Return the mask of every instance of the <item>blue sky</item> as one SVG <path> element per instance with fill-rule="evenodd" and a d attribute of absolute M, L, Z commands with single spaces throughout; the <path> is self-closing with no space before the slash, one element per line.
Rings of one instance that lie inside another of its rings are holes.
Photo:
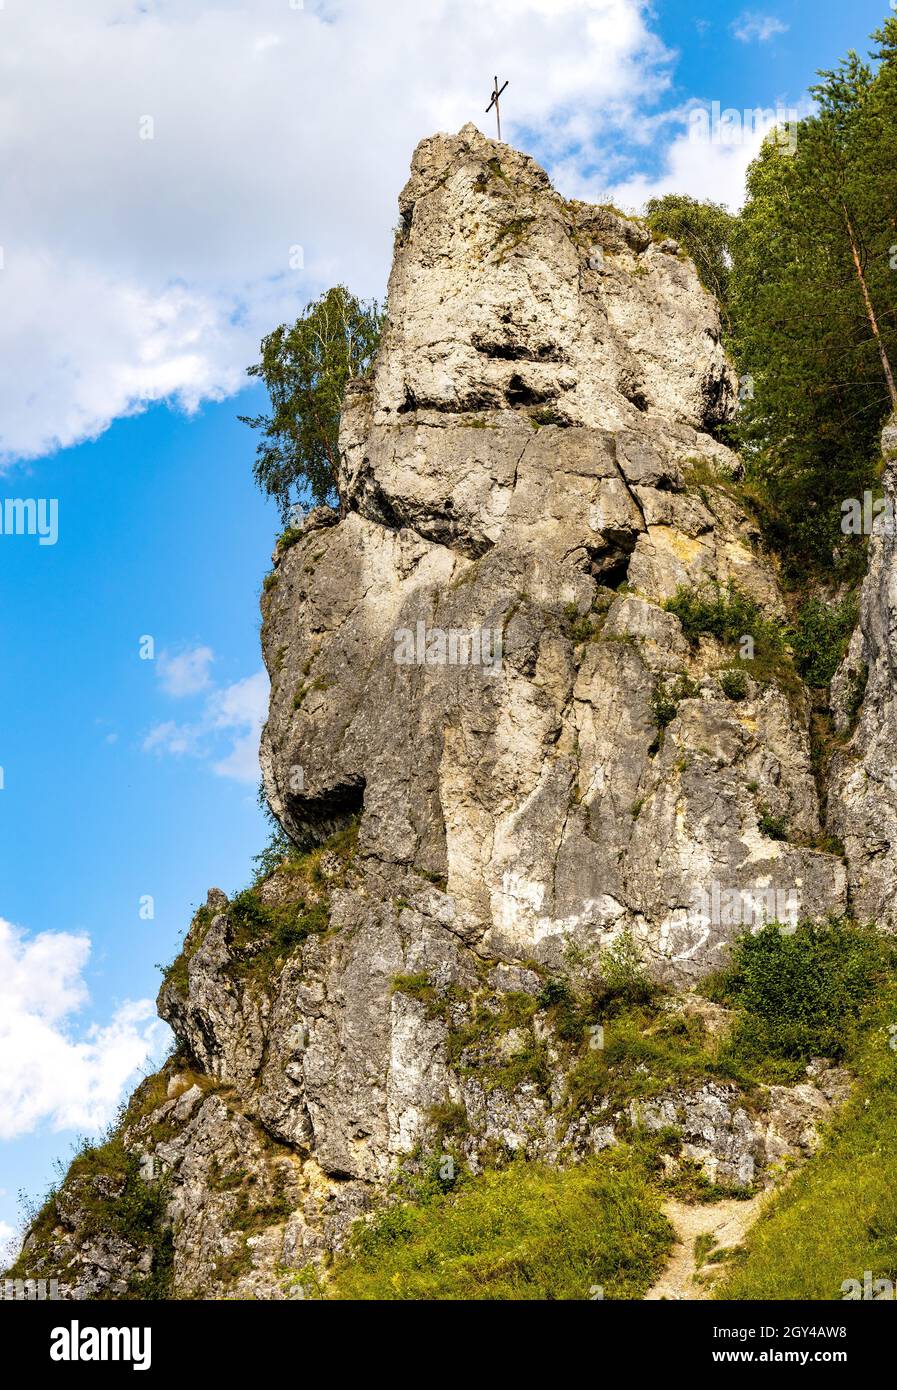
<path fill-rule="evenodd" d="M 41 549 L 34 538 L 5 535 L 0 542 L 6 595 L 1 626 L 7 659 L 0 664 L 4 789 L 0 796 L 2 917 L 36 935 L 90 936 L 91 951 L 82 971 L 69 973 L 62 989 L 79 975 L 90 997 L 60 1019 L 61 1031 L 75 1042 L 84 1039 L 92 1022 L 106 1027 L 125 1002 L 153 998 L 160 978 L 155 964 L 170 961 L 192 912 L 213 884 L 230 891 L 245 885 L 266 835 L 256 801 L 257 772 L 226 763 L 241 739 L 258 740 L 251 721 L 219 727 L 221 694 L 260 674 L 257 596 L 278 527 L 276 513 L 252 485 L 250 435 L 231 402 L 209 405 L 192 418 L 158 405 L 142 416 L 115 423 L 101 438 L 6 475 L 4 495 L 39 493 L 59 500 L 59 543 Z M 57 1132 L 58 1108 L 31 1131 L 0 1145 L 0 1213 L 11 1224 L 18 1188 L 40 1189 L 53 1158 L 108 1107 L 109 1092 L 82 1098 L 80 1123 Z M 126 1056 L 144 1036 L 157 1054 L 165 1048 L 166 1030 L 145 1018 L 128 1030 Z M 169 753 L 171 723 L 186 731 L 187 751 Z M 156 660 L 141 660 L 141 638 L 154 637 Z M 152 920 L 139 911 L 146 894 L 154 898 Z M 154 731 L 168 731 L 165 744 L 149 748 Z M 200 651 L 201 659 L 185 666 L 178 657 Z M 78 1082 L 75 1058 L 62 1058 Z M 239 403 L 254 406 L 253 392 Z"/>
<path fill-rule="evenodd" d="M 504 136 L 548 165 L 565 193 L 633 205 L 666 187 L 736 203 L 753 144 L 699 151 L 687 140 L 686 117 L 695 104 L 805 108 L 807 84 L 851 46 L 863 50 L 886 5 L 774 0 L 754 6 L 630 0 L 393 0 L 290 7 L 286 0 L 207 4 L 194 0 L 85 0 L 75 18 L 60 0 L 8 0 L 0 14 L 0 73 L 7 107 L 0 125 L 0 166 L 8 196 L 0 223 L 0 497 L 58 498 L 59 542 L 45 547 L 29 536 L 0 536 L 4 596 L 0 672 L 0 1235 L 18 1225 L 17 1190 L 40 1193 L 76 1137 L 110 1117 L 117 1098 L 168 1044 L 149 1004 L 193 910 L 212 884 L 231 891 L 245 884 L 267 834 L 256 801 L 255 743 L 265 695 L 258 641 L 258 596 L 279 521 L 252 483 L 253 436 L 235 417 L 258 409 L 263 398 L 242 376 L 261 335 L 337 280 L 368 296 L 384 292 L 396 201 L 416 139 L 471 119 L 491 133 L 484 110 L 494 69 L 512 80 L 504 101 Z M 136 122 L 153 112 L 154 139 L 140 143 Z M 139 659 L 143 637 L 154 639 L 155 660 Z"/>

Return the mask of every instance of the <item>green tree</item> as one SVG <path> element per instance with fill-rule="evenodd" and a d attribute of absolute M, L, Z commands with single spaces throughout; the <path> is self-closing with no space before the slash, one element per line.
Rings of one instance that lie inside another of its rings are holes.
<path fill-rule="evenodd" d="M 748 173 L 748 198 L 732 234 L 731 304 L 739 368 L 753 380 L 753 398 L 743 402 L 738 424 L 750 471 L 762 486 L 778 520 L 778 542 L 796 571 L 808 561 L 829 566 L 840 541 L 840 502 L 873 483 L 880 424 L 897 403 L 892 370 L 897 351 L 897 273 L 891 266 L 895 241 L 895 154 L 897 139 L 897 17 L 874 36 L 879 43 L 877 71 L 852 53 L 834 71 L 820 73 L 816 112 L 799 124 L 795 151 L 769 137 Z"/>
<path fill-rule="evenodd" d="M 255 480 L 264 492 L 276 499 L 285 521 L 291 502 L 304 494 L 317 504 L 332 500 L 336 489 L 340 414 L 346 382 L 369 373 L 382 331 L 383 313 L 376 301 L 359 301 L 343 286 L 335 286 L 307 306 L 292 328 L 282 324 L 262 340 L 260 362 L 248 368 L 248 375 L 262 379 L 270 396 L 271 414 L 238 418 L 261 432 L 254 469 Z"/>
<path fill-rule="evenodd" d="M 648 201 L 646 208 L 646 221 L 652 231 L 664 237 L 671 237 L 680 242 L 694 262 L 702 283 L 717 298 L 728 328 L 729 283 L 731 264 L 730 244 L 736 219 L 724 205 L 710 201 L 700 201 L 688 196 L 671 193 Z"/>

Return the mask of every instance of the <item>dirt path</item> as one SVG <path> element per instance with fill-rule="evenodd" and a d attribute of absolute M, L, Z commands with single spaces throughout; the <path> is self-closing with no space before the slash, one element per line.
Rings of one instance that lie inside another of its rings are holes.
<path fill-rule="evenodd" d="M 730 1249 L 740 1244 L 759 1213 L 765 1193 L 745 1201 L 731 1200 L 708 1204 L 689 1205 L 673 1200 L 664 1204 L 663 1209 L 675 1230 L 677 1239 L 668 1264 L 661 1277 L 646 1295 L 646 1301 L 673 1300 L 698 1300 L 709 1297 L 713 1282 L 725 1270 L 725 1263 L 702 1263 L 700 1279 L 696 1280 L 695 1242 L 700 1237 L 707 1237 L 705 1255 L 717 1249 Z"/>

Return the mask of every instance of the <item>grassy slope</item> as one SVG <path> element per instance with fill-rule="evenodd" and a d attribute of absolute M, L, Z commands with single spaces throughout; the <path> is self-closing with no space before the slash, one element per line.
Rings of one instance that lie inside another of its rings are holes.
<path fill-rule="evenodd" d="M 891 1048 L 897 1014 L 897 951 L 893 942 L 843 921 L 784 934 L 772 927 L 741 940 L 730 967 L 710 988 L 736 1012 L 734 1033 L 716 1057 L 677 1039 L 690 1055 L 687 1074 L 702 1060 L 709 1076 L 744 1069 L 776 1082 L 799 1080 L 809 1057 L 828 1055 L 847 1062 L 859 1079 L 856 1095 L 835 1124 L 822 1150 L 774 1201 L 732 1266 L 718 1298 L 840 1299 L 842 1282 L 871 1270 L 874 1278 L 897 1278 L 897 1051 Z M 659 1204 L 670 1193 L 644 1135 L 565 1171 L 519 1162 L 473 1179 L 462 1175 L 453 1194 L 444 1194 L 435 1182 L 356 1227 L 349 1254 L 336 1264 L 326 1295 L 344 1299 L 584 1299 L 600 1284 L 606 1298 L 642 1298 L 662 1268 L 672 1241 Z M 598 1090 L 627 1091 L 628 1063 L 640 1056 L 643 1068 L 668 1072 L 665 1037 L 645 1011 L 624 1011 L 609 1029 L 608 1047 L 599 1057 Z M 678 1191 L 687 1200 L 723 1194 Z"/>
<path fill-rule="evenodd" d="M 878 1001 L 852 1062 L 862 1080 L 857 1092 L 832 1128 L 823 1149 L 796 1175 L 788 1187 L 770 1203 L 715 1296 L 735 1300 L 778 1299 L 837 1300 L 843 1298 L 842 1283 L 849 1279 L 863 1280 L 864 1271 L 871 1271 L 873 1278 L 897 1281 L 897 1053 L 890 1045 L 897 1035 L 887 1032 L 897 1006 L 897 990 L 892 986 Z"/>
<path fill-rule="evenodd" d="M 588 1300 L 600 1285 L 606 1298 L 641 1298 L 663 1266 L 672 1243 L 672 1230 L 660 1210 L 660 1196 L 649 1184 L 643 1167 L 630 1152 L 620 1149 L 563 1172 L 534 1164 L 517 1163 L 466 1182 L 451 1196 L 434 1191 L 423 1201 L 390 1207 L 354 1235 L 353 1258 L 337 1263 L 330 1296 L 352 1300 Z"/>

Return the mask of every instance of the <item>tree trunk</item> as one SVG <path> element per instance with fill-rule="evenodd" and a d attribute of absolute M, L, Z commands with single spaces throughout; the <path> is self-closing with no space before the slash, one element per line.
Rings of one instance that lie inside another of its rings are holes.
<path fill-rule="evenodd" d="M 853 260 L 862 291 L 868 319 L 877 345 L 890 398 L 892 409 L 897 411 L 897 389 L 888 356 L 882 339 L 860 259 L 854 229 L 846 205 L 843 209 L 849 238 Z"/>

